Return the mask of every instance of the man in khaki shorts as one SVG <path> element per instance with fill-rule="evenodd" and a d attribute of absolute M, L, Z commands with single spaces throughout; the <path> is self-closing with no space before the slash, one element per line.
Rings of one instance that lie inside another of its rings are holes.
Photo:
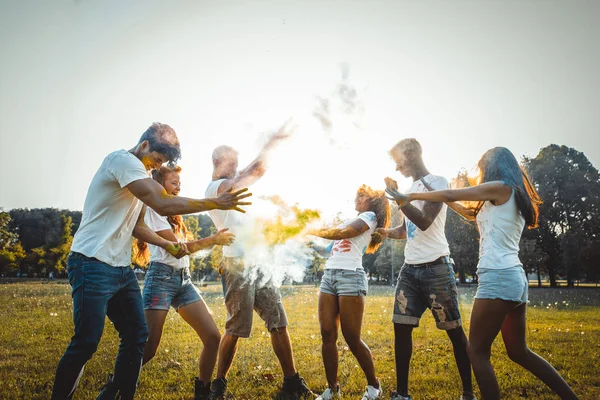
<path fill-rule="evenodd" d="M 296 370 L 290 340 L 287 329 L 288 322 L 279 291 L 269 279 L 255 266 L 244 264 L 243 243 L 238 241 L 231 246 L 223 248 L 223 261 L 219 269 L 224 281 L 225 302 L 227 310 L 227 317 L 225 331 L 220 344 L 216 379 L 212 381 L 210 400 L 224 399 L 227 387 L 227 375 L 236 354 L 238 339 L 250 337 L 254 309 L 256 310 L 270 333 L 273 349 L 279 360 L 284 376 L 284 384 L 277 398 L 304 399 L 316 397 L 307 386 Z M 252 184 L 264 175 L 266 156 L 276 144 L 288 137 L 292 133 L 287 123 L 268 140 L 256 159 L 245 168 L 238 172 L 238 152 L 228 146 L 220 146 L 215 149 L 212 156 L 214 170 L 212 180 L 205 193 L 217 195 L 235 187 L 245 187 Z M 245 222 L 243 215 L 237 215 L 233 212 L 211 212 L 209 213 L 218 230 L 228 228 L 230 232 L 237 233 Z"/>

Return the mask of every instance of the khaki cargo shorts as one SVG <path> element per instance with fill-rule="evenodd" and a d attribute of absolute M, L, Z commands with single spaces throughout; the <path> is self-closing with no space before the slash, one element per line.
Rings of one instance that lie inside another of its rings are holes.
<path fill-rule="evenodd" d="M 279 289 L 274 286 L 271 280 L 266 278 L 258 268 L 253 266 L 245 267 L 242 258 L 224 257 L 219 270 L 224 278 L 225 286 L 225 303 L 227 311 L 227 317 L 225 327 L 226 332 L 230 335 L 245 338 L 250 336 L 253 318 L 253 310 L 256 310 L 269 332 L 275 329 L 286 327 L 289 323 L 284 309 Z"/>

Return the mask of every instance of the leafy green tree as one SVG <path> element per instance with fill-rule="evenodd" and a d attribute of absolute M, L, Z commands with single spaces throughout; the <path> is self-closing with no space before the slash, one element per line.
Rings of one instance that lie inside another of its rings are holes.
<path fill-rule="evenodd" d="M 61 217 L 62 221 L 62 230 L 63 230 L 60 243 L 56 247 L 49 249 L 52 256 L 53 265 L 49 266 L 49 269 L 56 268 L 57 272 L 64 272 L 66 268 L 67 260 L 71 247 L 73 239 L 72 228 L 73 224 L 72 217 L 64 213 Z"/>
<path fill-rule="evenodd" d="M 586 237 L 586 241 L 594 241 L 599 237 L 600 229 L 600 179 L 598 171 L 591 163 L 583 153 L 569 147 L 552 144 L 542 149 L 535 158 L 524 158 L 524 164 L 538 191 L 544 203 L 540 206 L 539 226 L 536 239 L 540 248 L 547 256 L 547 268 L 550 280 L 552 286 L 556 286 L 556 279 L 558 275 L 567 275 L 570 285 L 579 274 L 579 265 L 576 260 L 568 257 L 563 257 L 564 246 L 571 246 L 568 237 L 563 241 L 562 237 L 569 232 L 582 232 L 582 235 L 577 234 L 580 239 Z"/>
<path fill-rule="evenodd" d="M 22 260 L 25 258 L 26 254 L 19 240 L 19 235 L 10 228 L 11 218 L 9 213 L 5 212 L 0 209 L 0 270 L 2 275 L 20 268 Z"/>

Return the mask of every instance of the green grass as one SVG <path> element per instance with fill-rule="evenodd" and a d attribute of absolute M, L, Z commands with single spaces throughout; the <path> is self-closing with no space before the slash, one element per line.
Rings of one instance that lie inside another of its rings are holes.
<path fill-rule="evenodd" d="M 70 340 L 73 327 L 72 323 L 70 287 L 64 284 L 27 283 L 0 285 L 0 318 L 2 322 L 0 333 L 0 399 L 49 399 L 56 364 Z M 531 289 L 528 322 L 528 342 L 531 348 L 551 362 L 567 380 L 582 399 L 600 399 L 600 306 L 600 291 L 589 289 Z M 192 397 L 192 380 L 195 375 L 201 343 L 190 327 L 172 310 L 167 319 L 164 335 L 156 357 L 142 371 L 137 399 L 188 399 Z M 410 386 L 413 399 L 457 399 L 460 393 L 460 385 L 449 341 L 444 333 L 436 329 L 431 315 L 426 314 L 415 334 Z M 265 399 L 274 397 L 283 378 L 270 345 L 269 337 L 260 318 L 256 316 L 251 338 L 240 342 L 238 354 L 230 375 L 230 389 L 237 399 Z M 317 289 L 311 285 L 283 289 L 298 370 L 315 391 L 324 390 L 325 381 L 320 352 L 320 337 L 317 316 Z M 392 288 L 372 287 L 367 303 L 363 336 L 373 353 L 378 374 L 387 395 L 395 384 L 393 347 L 392 308 Z M 499 337 L 493 347 L 493 361 L 504 398 L 556 399 L 552 393 L 529 373 L 508 360 Z M 75 397 L 79 399 L 93 399 L 112 368 L 117 351 L 118 336 L 108 321 L 97 353 L 89 362 Z M 366 383 L 355 359 L 340 339 L 340 381 L 345 398 L 360 398 Z M 222 329 L 225 319 L 225 310 L 218 286 L 209 286 L 202 290 L 218 326 Z M 461 294 L 461 309 L 467 330 L 471 309 L 472 287 Z"/>

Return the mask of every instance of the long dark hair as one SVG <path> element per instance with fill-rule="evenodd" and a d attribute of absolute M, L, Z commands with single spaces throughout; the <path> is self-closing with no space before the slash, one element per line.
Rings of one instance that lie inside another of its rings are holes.
<path fill-rule="evenodd" d="M 478 163 L 479 175 L 478 180 L 478 184 L 494 181 L 501 181 L 512 188 L 515 194 L 518 209 L 525 220 L 527 226 L 531 229 L 538 227 L 539 206 L 542 202 L 526 171 L 520 166 L 517 160 L 510 150 L 504 147 L 496 147 L 487 151 L 481 158 Z M 478 202 L 475 207 L 475 215 L 479 212 L 485 202 Z"/>
<path fill-rule="evenodd" d="M 358 195 L 364 195 L 368 197 L 369 210 L 375 213 L 377 221 L 377 228 L 389 228 L 391 221 L 391 215 L 389 203 L 384 191 L 379 191 L 371 189 L 368 185 L 362 185 L 358 191 Z M 366 254 L 373 254 L 383 242 L 383 238 L 379 235 L 373 235 L 369 244 L 366 250 Z"/>
<path fill-rule="evenodd" d="M 135 243 L 133 247 L 134 251 L 134 260 L 136 264 L 143 266 L 147 265 L 150 259 L 150 253 L 147 244 L 141 240 L 134 239 Z M 168 216 L 167 219 L 171 227 L 175 234 L 186 239 L 191 239 L 190 234 L 185 224 L 181 215 L 176 215 L 172 216 Z M 152 171 L 152 178 L 164 186 L 164 182 L 167 175 L 171 173 L 175 173 L 179 174 L 182 167 L 176 166 L 171 167 L 164 165 L 157 169 Z"/>

